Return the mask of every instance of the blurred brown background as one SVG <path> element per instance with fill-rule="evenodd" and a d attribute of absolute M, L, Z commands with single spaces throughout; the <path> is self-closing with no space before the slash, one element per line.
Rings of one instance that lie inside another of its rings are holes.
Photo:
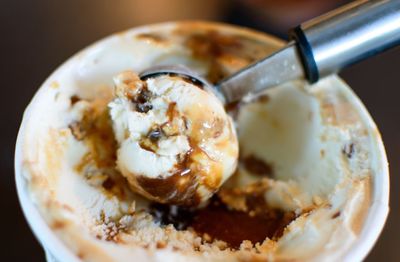
<path fill-rule="evenodd" d="M 87 45 L 109 34 L 142 24 L 181 19 L 202 19 L 222 21 L 248 26 L 284 37 L 287 30 L 300 22 L 324 12 L 347 1 L 313 0 L 191 0 L 69 0 L 62 1 L 46 0 L 1 0 L 0 5 L 0 30 L 1 34 L 0 47 L 1 59 L 0 66 L 2 91 L 0 107 L 1 134 L 0 163 L 1 172 L 0 193 L 1 214 L 0 218 L 2 239 L 0 247 L 2 261 L 44 261 L 44 256 L 42 250 L 32 234 L 21 212 L 15 190 L 13 163 L 13 155 L 16 136 L 23 111 L 36 90 L 50 73 L 67 58 Z M 399 203 L 400 181 L 399 175 L 400 165 L 398 160 L 400 155 L 400 103 L 398 102 L 400 94 L 400 48 L 361 63 L 346 70 L 340 74 L 350 85 L 364 102 L 381 130 L 389 158 L 391 175 L 391 212 L 384 231 L 375 247 L 366 261 L 399 261 L 400 225 L 400 208 Z"/>

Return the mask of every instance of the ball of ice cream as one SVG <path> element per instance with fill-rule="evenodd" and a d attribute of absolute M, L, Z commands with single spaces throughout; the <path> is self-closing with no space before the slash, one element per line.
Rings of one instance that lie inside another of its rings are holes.
<path fill-rule="evenodd" d="M 115 98 L 109 105 L 115 136 L 119 146 L 117 153 L 117 166 L 130 185 L 133 190 L 149 199 L 162 203 L 197 206 L 207 200 L 216 192 L 226 179 L 232 175 L 237 166 L 238 150 L 238 143 L 232 120 L 226 113 L 222 104 L 212 92 L 206 90 L 187 79 L 177 76 L 162 75 L 142 81 L 135 73 L 128 71 L 122 73 L 114 78 L 115 88 Z"/>

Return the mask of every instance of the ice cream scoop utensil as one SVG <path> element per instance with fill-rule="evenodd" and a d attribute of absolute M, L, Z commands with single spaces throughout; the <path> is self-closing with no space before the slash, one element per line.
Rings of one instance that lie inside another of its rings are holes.
<path fill-rule="evenodd" d="M 400 44 L 400 0 L 358 0 L 302 24 L 290 31 L 290 41 L 285 47 L 269 56 L 254 63 L 218 83 L 214 87 L 221 95 L 225 103 L 235 102 L 250 93 L 256 93 L 285 82 L 296 79 L 305 79 L 312 84 L 325 76 L 336 73 L 341 69 L 396 46 Z M 142 73 L 141 77 L 152 75 L 173 73 L 196 80 L 206 85 L 210 85 L 191 71 L 180 66 L 164 66 L 160 71 L 149 69 Z"/>

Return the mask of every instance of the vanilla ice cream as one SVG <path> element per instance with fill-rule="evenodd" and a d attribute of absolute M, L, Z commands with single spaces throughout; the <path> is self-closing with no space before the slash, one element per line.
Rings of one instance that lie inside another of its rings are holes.
<path fill-rule="evenodd" d="M 165 75 L 147 79 L 143 81 L 133 72 L 127 71 L 114 78 L 116 98 L 109 104 L 110 114 L 113 124 L 116 139 L 120 145 L 117 154 L 117 165 L 122 174 L 126 177 L 134 191 L 152 200 L 163 203 L 176 204 L 195 206 L 207 200 L 217 191 L 224 181 L 232 175 L 237 166 L 238 144 L 234 127 L 231 119 L 225 112 L 223 105 L 214 94 L 182 77 Z"/>
<path fill-rule="evenodd" d="M 388 208 L 388 173 L 384 149 L 377 129 L 367 111 L 348 86 L 336 76 L 329 77 L 312 86 L 300 81 L 290 82 L 256 96 L 249 96 L 238 104 L 227 106 L 228 117 L 217 98 L 188 80 L 171 76 L 162 76 L 140 80 L 133 72 L 140 72 L 152 66 L 182 63 L 212 84 L 281 47 L 282 43 L 262 34 L 226 25 L 200 22 L 181 22 L 144 27 L 117 34 L 97 43 L 73 57 L 52 74 L 35 96 L 25 113 L 16 148 L 16 170 L 17 184 L 24 211 L 35 233 L 50 254 L 60 261 L 348 261 L 361 261 L 372 246 L 383 226 Z M 237 164 L 237 151 L 236 130 L 240 150 Z M 184 206 L 204 202 L 196 208 Z"/>

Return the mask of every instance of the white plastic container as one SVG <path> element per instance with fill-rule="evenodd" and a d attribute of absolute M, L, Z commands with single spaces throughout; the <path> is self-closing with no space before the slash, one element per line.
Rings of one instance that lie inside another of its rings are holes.
<path fill-rule="evenodd" d="M 350 95 L 356 110 L 362 116 L 366 123 L 367 129 L 373 133 L 372 140 L 373 156 L 379 172 L 372 175 L 371 191 L 372 197 L 366 218 L 356 243 L 343 256 L 346 261 L 359 261 L 365 258 L 377 240 L 382 230 L 388 214 L 389 188 L 389 174 L 386 156 L 382 140 L 372 119 L 363 105 L 355 94 L 351 92 L 349 87 L 345 85 L 342 81 L 337 80 L 339 85 L 344 85 L 344 87 Z M 42 217 L 30 196 L 29 186 L 22 168 L 23 161 L 22 154 L 22 148 L 26 130 L 26 122 L 31 116 L 33 104 L 35 103 L 39 93 L 43 92 L 44 86 L 49 83 L 44 83 L 29 106 L 26 109 L 19 132 L 17 140 L 15 156 L 15 169 L 16 183 L 19 199 L 25 216 L 29 224 L 35 235 L 45 250 L 47 261 L 80 261 L 55 234 Z M 255 33 L 250 31 L 248 35 L 250 38 L 255 37 L 263 41 L 273 49 L 278 49 L 283 43 L 267 35 Z M 215 28 L 219 31 L 239 31 L 243 33 L 246 29 L 239 28 L 218 24 L 214 24 L 204 23 Z M 109 37 L 89 47 L 86 51 L 94 50 L 98 46 L 110 41 Z M 77 54 L 60 67 L 53 75 L 62 70 L 73 60 L 78 58 Z M 150 28 L 171 27 L 174 23 L 168 23 L 150 27 Z M 146 27 L 135 28 L 128 31 L 130 32 L 143 31 Z"/>

